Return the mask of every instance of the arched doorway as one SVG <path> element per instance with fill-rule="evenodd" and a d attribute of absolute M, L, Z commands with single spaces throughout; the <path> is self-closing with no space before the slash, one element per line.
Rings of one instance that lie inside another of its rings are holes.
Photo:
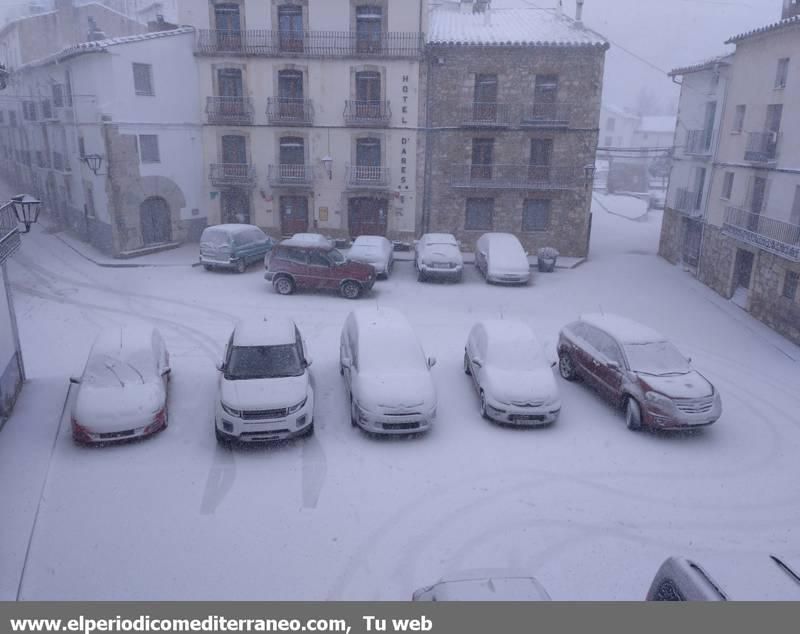
<path fill-rule="evenodd" d="M 162 197 L 149 197 L 140 206 L 140 216 L 143 245 L 148 246 L 170 242 L 172 237 L 171 214 L 168 203 Z"/>

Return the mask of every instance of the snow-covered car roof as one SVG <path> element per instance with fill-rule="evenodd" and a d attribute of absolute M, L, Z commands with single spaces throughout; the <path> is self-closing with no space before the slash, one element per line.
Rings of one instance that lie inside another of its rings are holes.
<path fill-rule="evenodd" d="M 388 243 L 390 244 L 387 238 L 380 236 L 373 236 L 364 235 L 357 237 L 353 243 L 353 246 L 384 246 Z"/>
<path fill-rule="evenodd" d="M 203 232 L 203 234 L 210 233 L 224 233 L 232 235 L 257 230 L 263 233 L 261 229 L 255 225 L 230 223 L 231 224 L 224 224 L 209 226 Z"/>
<path fill-rule="evenodd" d="M 236 325 L 234 339 L 234 346 L 262 346 L 285 345 L 295 343 L 295 324 L 291 319 L 280 317 L 269 317 L 262 320 L 245 320 Z"/>
<path fill-rule="evenodd" d="M 453 234 L 441 233 L 429 233 L 423 235 L 420 240 L 420 244 L 446 244 L 456 246 L 458 246 L 458 242 Z"/>
<path fill-rule="evenodd" d="M 446 576 L 429 588 L 416 592 L 415 597 L 426 591 L 431 591 L 437 601 L 548 601 L 550 597 L 546 590 L 530 572 L 522 570 L 488 569 L 476 569 Z"/>
<path fill-rule="evenodd" d="M 405 315 L 396 309 L 385 307 L 366 307 L 354 311 L 353 316 L 356 322 L 360 341 L 359 347 L 361 360 L 365 368 L 383 364 L 377 363 L 381 359 L 390 359 L 395 368 L 416 368 L 423 360 L 422 350 L 414 330 Z"/>
<path fill-rule="evenodd" d="M 98 335 L 91 349 L 84 374 L 85 383 L 99 387 L 121 387 L 128 383 L 144 383 L 147 379 L 155 376 L 155 360 L 153 346 L 153 339 L 155 328 L 143 326 L 125 326 L 105 329 Z"/>
<path fill-rule="evenodd" d="M 282 244 L 286 246 L 309 247 L 317 247 L 330 248 L 334 245 L 331 240 L 320 234 L 310 233 L 298 233 L 283 241 Z"/>
<path fill-rule="evenodd" d="M 490 250 L 498 249 L 498 250 L 503 251 L 509 248 L 521 248 L 521 244 L 518 238 L 512 234 L 506 233 L 493 232 L 484 234 L 479 239 L 479 241 L 485 241 L 488 245 Z"/>
<path fill-rule="evenodd" d="M 627 318 L 611 314 L 595 314 L 581 315 L 581 320 L 607 333 L 623 344 L 637 344 L 667 341 L 666 337 L 653 329 Z"/>
<path fill-rule="evenodd" d="M 521 340 L 538 342 L 533 330 L 525 323 L 517 320 L 507 320 L 496 319 L 492 320 L 485 320 L 478 323 L 484 327 L 489 341 L 505 342 Z"/>

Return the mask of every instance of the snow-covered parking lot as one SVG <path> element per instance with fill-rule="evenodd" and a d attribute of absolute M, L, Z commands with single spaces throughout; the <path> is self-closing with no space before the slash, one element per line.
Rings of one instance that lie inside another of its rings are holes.
<path fill-rule="evenodd" d="M 82 258 L 56 237 L 39 230 L 28 235 L 9 267 L 29 379 L 14 416 L 0 433 L 0 496 L 15 514 L 0 524 L 0 599 L 16 596 L 25 560 L 21 599 L 406 600 L 414 589 L 455 570 L 480 567 L 530 567 L 556 600 L 642 599 L 661 560 L 669 555 L 724 551 L 800 553 L 800 351 L 656 255 L 660 214 L 633 221 L 596 209 L 590 260 L 574 269 L 535 275 L 532 287 L 488 287 L 470 265 L 463 284 L 418 284 L 410 263 L 398 263 L 391 280 L 379 282 L 369 297 L 353 302 L 331 295 L 277 296 L 256 266 L 245 274 L 209 273 L 198 267 L 101 268 Z M 463 346 L 470 327 L 479 319 L 499 316 L 523 319 L 552 350 L 560 327 L 582 313 L 601 311 L 623 314 L 668 334 L 722 392 L 724 415 L 712 428 L 690 435 L 636 433 L 626 430 L 622 415 L 580 385 L 558 380 L 563 402 L 562 418 L 551 428 L 516 430 L 492 425 L 479 417 L 477 396 L 462 369 Z M 292 316 L 309 342 L 316 384 L 316 434 L 311 438 L 273 447 L 227 451 L 217 447 L 212 426 L 217 362 L 235 319 L 267 314 Z M 142 320 L 156 324 L 166 338 L 173 366 L 169 429 L 143 442 L 97 449 L 74 446 L 66 420 L 52 443 L 70 375 L 79 373 L 94 335 L 106 325 Z M 438 358 L 433 374 L 440 398 L 434 431 L 417 439 L 377 440 L 351 427 L 338 361 L 339 333 L 348 311 L 370 302 L 401 309 L 409 316 L 428 354 Z"/>

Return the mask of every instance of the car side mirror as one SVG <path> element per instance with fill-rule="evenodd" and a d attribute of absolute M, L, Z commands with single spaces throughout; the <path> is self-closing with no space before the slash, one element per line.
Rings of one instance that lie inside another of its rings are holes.
<path fill-rule="evenodd" d="M 551 369 L 552 368 L 555 368 L 558 364 L 558 362 L 556 360 L 552 360 L 550 364 Z"/>
<path fill-rule="evenodd" d="M 618 370 L 620 369 L 620 364 L 614 361 L 610 361 L 606 364 L 609 369 Z"/>
<path fill-rule="evenodd" d="M 481 359 L 476 357 L 472 359 L 472 363 L 477 367 L 482 368 L 482 361 L 480 360 Z"/>
<path fill-rule="evenodd" d="M 71 384 L 80 384 L 81 382 L 81 378 L 72 376 L 69 380 Z"/>
<path fill-rule="evenodd" d="M 342 358 L 341 363 L 342 367 L 346 369 L 350 369 L 351 367 L 351 363 L 350 359 L 345 357 L 346 358 Z"/>
<path fill-rule="evenodd" d="M 308 367 L 312 365 L 313 361 L 314 360 L 310 357 L 306 356 L 305 359 L 305 366 Z"/>
<path fill-rule="evenodd" d="M 224 361 L 221 361 L 216 364 L 216 369 L 221 372 L 222 372 L 225 370 L 225 366 Z"/>
<path fill-rule="evenodd" d="M 427 365 L 428 369 L 430 369 L 434 366 L 436 365 L 437 361 L 435 357 L 428 357 L 427 360 Z"/>
<path fill-rule="evenodd" d="M 166 376 L 170 374 L 171 372 L 171 368 L 167 367 L 161 371 L 161 376 Z"/>

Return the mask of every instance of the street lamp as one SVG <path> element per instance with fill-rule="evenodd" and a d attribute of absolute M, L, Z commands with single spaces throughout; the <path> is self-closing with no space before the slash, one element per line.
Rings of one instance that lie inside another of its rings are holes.
<path fill-rule="evenodd" d="M 91 154 L 87 155 L 80 156 L 80 160 L 86 164 L 89 168 L 95 175 L 99 175 L 99 171 L 102 165 L 103 157 L 98 154 Z"/>
<path fill-rule="evenodd" d="M 25 227 L 25 233 L 29 233 L 31 224 L 37 223 L 41 207 L 41 201 L 30 195 L 26 194 L 21 194 L 11 198 L 11 204 L 13 204 L 14 211 L 19 223 L 24 223 Z"/>

